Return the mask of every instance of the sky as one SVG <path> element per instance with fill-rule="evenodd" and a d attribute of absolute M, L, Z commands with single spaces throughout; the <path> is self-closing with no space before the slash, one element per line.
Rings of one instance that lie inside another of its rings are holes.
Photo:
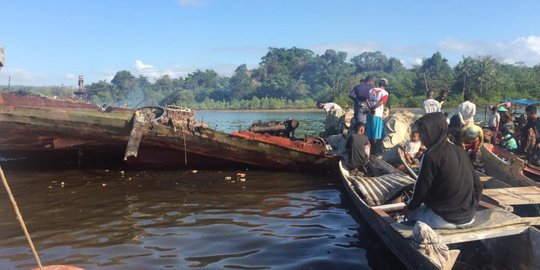
<path fill-rule="evenodd" d="M 389 57 L 394 55 L 409 68 L 438 51 L 454 66 L 465 56 L 491 55 L 507 63 L 523 62 L 527 66 L 540 64 L 540 0 L 504 1 L 496 0 L 486 1 L 454 0 L 448 1 L 426 0 L 404 1 L 319 0 L 49 0 L 0 0 L 0 45 L 5 49 L 5 67 L 0 70 L 0 85 L 7 85 L 9 75 L 12 85 L 27 85 L 38 86 L 57 85 L 76 86 L 78 75 L 84 75 L 87 83 L 111 79 L 117 71 L 128 70 L 136 76 L 143 75 L 153 80 L 167 74 L 173 77 L 184 76 L 198 69 L 212 69 L 225 76 L 230 76 L 238 65 L 246 64 L 250 68 L 257 67 L 270 47 L 288 48 L 295 47 L 309 49 L 319 54 L 328 49 L 347 52 L 351 58 L 364 52 L 380 50 Z"/>

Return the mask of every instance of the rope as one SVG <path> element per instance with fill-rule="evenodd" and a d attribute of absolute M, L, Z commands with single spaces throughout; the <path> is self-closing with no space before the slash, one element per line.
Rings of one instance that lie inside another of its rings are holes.
<path fill-rule="evenodd" d="M 187 147 L 186 142 L 185 133 L 183 130 L 182 135 L 183 133 L 184 150 L 185 165 L 187 166 Z"/>
<path fill-rule="evenodd" d="M 23 231 L 25 235 L 29 245 L 33 253 L 35 259 L 40 269 L 43 270 L 43 267 L 38 254 L 34 246 L 27 229 L 22 216 L 20 212 L 14 197 L 8 184 L 7 180 L 1 167 L 0 165 L 0 176 L 2 179 L 5 188 L 7 192 L 15 212 L 18 220 Z"/>

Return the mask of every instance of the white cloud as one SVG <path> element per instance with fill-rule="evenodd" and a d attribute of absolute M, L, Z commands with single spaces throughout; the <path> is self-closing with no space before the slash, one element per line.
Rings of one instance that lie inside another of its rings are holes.
<path fill-rule="evenodd" d="M 438 43 L 438 48 L 442 50 L 454 51 L 463 52 L 476 52 L 474 51 L 481 47 L 481 46 L 477 44 L 470 43 L 464 42 L 454 38 L 448 37 Z"/>
<path fill-rule="evenodd" d="M 429 57 L 437 51 L 440 51 L 444 57 L 448 59 L 451 65 L 457 64 L 463 56 L 491 55 L 503 62 L 510 63 L 522 62 L 529 66 L 532 66 L 540 63 L 540 36 L 530 35 L 532 36 L 519 37 L 511 41 L 495 43 L 490 43 L 478 41 L 466 41 L 451 37 L 447 37 L 436 44 L 415 44 L 401 45 L 393 44 L 367 43 L 351 43 L 321 44 L 311 46 L 308 48 L 321 55 L 328 48 L 347 52 L 349 57 L 353 57 L 364 52 L 382 51 L 385 55 L 398 58 L 405 66 L 410 67 L 421 64 L 423 58 Z"/>
<path fill-rule="evenodd" d="M 154 66 L 145 64 L 140 60 L 136 60 L 135 63 L 135 67 L 139 70 L 150 70 L 154 69 Z"/>
<path fill-rule="evenodd" d="M 147 77 L 151 80 L 155 80 L 165 75 L 167 75 L 173 78 L 184 76 L 195 69 L 191 67 L 182 67 L 177 65 L 171 68 L 165 69 L 159 69 L 153 65 L 147 64 L 140 60 L 135 60 L 135 68 L 139 74 Z"/>
<path fill-rule="evenodd" d="M 540 63 L 540 36 L 530 35 L 532 36 L 520 37 L 508 42 L 501 42 L 493 44 L 478 42 L 470 42 L 462 41 L 452 38 L 448 38 L 438 44 L 438 48 L 444 54 L 445 52 L 454 53 L 459 53 L 472 56 L 477 55 L 484 55 L 489 54 L 502 61 L 508 63 L 522 62 L 529 66 L 532 66 Z"/>
<path fill-rule="evenodd" d="M 179 5 L 184 6 L 200 6 L 205 5 L 207 1 L 205 0 L 178 0 Z"/>
<path fill-rule="evenodd" d="M 333 49 L 337 51 L 342 51 L 347 52 L 349 57 L 353 57 L 367 51 L 374 51 L 381 50 L 379 45 L 372 43 L 340 43 L 336 44 L 322 44 L 311 46 L 309 49 L 319 54 L 323 54 L 327 49 Z"/>
<path fill-rule="evenodd" d="M 11 77 L 11 85 L 44 85 L 43 81 L 47 80 L 47 77 L 25 69 L 17 68 L 2 68 L 2 70 L 0 73 L 0 85 L 7 85 L 10 77 Z"/>

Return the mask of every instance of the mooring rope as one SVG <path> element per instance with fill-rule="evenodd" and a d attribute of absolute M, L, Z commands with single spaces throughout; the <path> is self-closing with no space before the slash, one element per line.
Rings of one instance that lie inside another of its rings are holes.
<path fill-rule="evenodd" d="M 14 197 L 9 186 L 1 166 L 0 167 L 0 176 L 2 179 L 5 188 L 7 192 L 10 199 L 18 220 L 23 231 L 25 235 L 29 245 L 33 253 L 35 259 L 39 267 L 39 268 L 43 270 L 43 267 L 41 261 L 32 241 L 25 224 Z"/>

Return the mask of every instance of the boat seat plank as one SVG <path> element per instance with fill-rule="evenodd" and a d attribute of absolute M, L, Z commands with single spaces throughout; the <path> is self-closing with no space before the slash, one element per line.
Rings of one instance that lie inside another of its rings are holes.
<path fill-rule="evenodd" d="M 488 197 L 496 201 L 502 205 L 519 205 L 536 204 L 540 204 L 540 188 L 535 186 L 528 186 L 524 187 L 512 187 L 508 188 L 486 189 L 483 190 L 483 195 Z"/>
<path fill-rule="evenodd" d="M 406 187 L 414 184 L 415 181 L 409 176 L 400 172 L 398 173 L 388 174 L 376 177 L 352 176 L 346 178 L 355 186 L 355 190 L 365 199 L 368 204 L 372 206 L 384 204 L 386 202 Z"/>
<path fill-rule="evenodd" d="M 528 221 L 522 219 L 518 216 L 509 212 L 499 209 L 484 209 L 477 212 L 475 216 L 475 222 L 469 227 L 461 229 L 438 229 L 434 230 L 442 237 L 442 242 L 446 244 L 460 243 L 478 240 L 518 234 L 526 230 L 529 226 Z M 408 239 L 412 238 L 412 232 L 413 226 L 403 223 L 391 223 L 392 228 L 402 235 L 403 237 Z"/>
<path fill-rule="evenodd" d="M 540 226 L 540 217 L 522 217 L 522 219 L 528 222 L 530 226 Z"/>

